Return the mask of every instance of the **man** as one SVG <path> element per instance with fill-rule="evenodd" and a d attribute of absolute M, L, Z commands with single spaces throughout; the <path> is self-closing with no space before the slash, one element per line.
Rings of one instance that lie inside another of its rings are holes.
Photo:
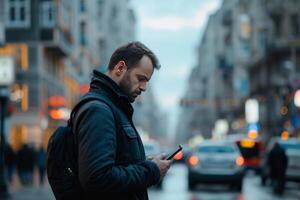
<path fill-rule="evenodd" d="M 268 158 L 268 163 L 270 172 L 270 176 L 272 183 L 273 188 L 273 192 L 276 194 L 282 195 L 284 191 L 285 187 L 285 179 L 286 171 L 288 163 L 288 159 L 286 155 L 285 151 L 280 145 L 278 142 L 276 142 L 270 152 Z"/>
<path fill-rule="evenodd" d="M 120 199 L 124 200 L 129 199 L 148 199 L 147 188 L 157 183 L 167 172 L 171 164 L 171 161 L 166 160 L 164 155 L 154 157 L 146 161 L 143 145 L 140 137 L 136 130 L 132 121 L 133 109 L 131 103 L 134 102 L 136 97 L 146 90 L 147 83 L 151 78 L 154 70 L 159 68 L 158 60 L 154 54 L 146 46 L 139 42 L 133 42 L 117 49 L 111 57 L 106 75 L 95 70 L 90 85 L 90 92 L 85 96 L 92 95 L 97 95 L 107 99 L 113 104 L 109 104 L 99 101 L 91 102 L 88 107 L 79 114 L 76 115 L 73 125 L 78 141 L 78 172 L 80 183 L 84 190 L 85 199 Z"/>

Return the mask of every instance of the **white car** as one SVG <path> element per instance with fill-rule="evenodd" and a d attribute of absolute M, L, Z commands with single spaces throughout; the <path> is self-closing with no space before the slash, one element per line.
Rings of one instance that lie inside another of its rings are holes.
<path fill-rule="evenodd" d="M 233 143 L 223 142 L 215 142 L 207 141 L 209 142 L 204 142 L 196 148 L 192 155 L 187 159 L 188 165 L 188 186 L 190 190 L 194 189 L 197 183 L 208 183 L 229 184 L 236 187 L 240 192 L 242 189 L 242 183 L 244 175 L 244 160 L 239 151 L 237 146 Z"/>

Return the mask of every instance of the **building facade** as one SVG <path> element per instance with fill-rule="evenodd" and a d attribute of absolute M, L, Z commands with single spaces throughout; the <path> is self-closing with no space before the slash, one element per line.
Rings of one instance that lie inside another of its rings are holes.
<path fill-rule="evenodd" d="M 206 137 L 210 137 L 213 132 L 215 120 L 224 119 L 228 121 L 231 132 L 246 131 L 245 112 L 245 101 L 249 98 L 258 99 L 260 111 L 260 118 L 259 123 L 262 128 L 261 132 L 268 134 L 278 134 L 295 114 L 295 108 L 288 109 L 291 104 L 291 97 L 294 91 L 299 87 L 298 83 L 299 37 L 299 11 L 300 6 L 298 1 L 260 1 L 233 0 L 224 1 L 220 9 L 210 16 L 202 37 L 198 53 L 198 63 L 191 74 L 188 89 L 181 102 L 182 106 L 182 121 L 188 121 L 178 128 L 177 134 L 186 134 L 183 138 L 187 139 L 193 135 L 191 129 L 196 126 L 196 133 L 200 133 Z M 188 96 L 192 91 L 196 91 L 193 97 Z M 190 117 L 186 119 L 188 111 Z"/>
<path fill-rule="evenodd" d="M 110 57 L 113 52 L 117 47 L 121 45 L 132 41 L 136 39 L 136 19 L 133 11 L 130 5 L 128 0 L 109 0 L 111 1 L 103 0 L 97 0 L 98 7 L 97 12 L 98 26 L 97 24 L 98 34 L 99 39 L 98 42 L 101 50 L 100 59 L 100 65 L 101 71 L 105 71 L 109 62 Z"/>
<path fill-rule="evenodd" d="M 76 26 L 76 1 L 60 0 L 62 1 L 42 0 L 25 0 L 21 1 L 3 1 L 3 14 L 5 33 L 5 43 L 0 49 L 0 56 L 9 56 L 14 60 L 15 66 L 15 82 L 11 87 L 11 98 L 14 112 L 10 119 L 10 141 L 17 150 L 24 142 L 42 145 L 47 138 L 53 127 L 55 127 L 60 123 L 60 119 L 65 119 L 73 103 L 78 95 L 77 81 L 71 75 L 72 69 L 67 70 L 68 66 L 65 60 L 71 55 L 75 41 L 74 34 Z M 54 111 L 61 107 L 65 112 L 58 120 Z"/>
<path fill-rule="evenodd" d="M 132 9 L 127 0 L 21 0 L 19 1 L 0 1 L 0 37 L 2 29 L 5 40 L 0 48 L 0 56 L 7 56 L 13 59 L 15 67 L 15 81 L 11 87 L 11 103 L 14 112 L 8 119 L 8 139 L 16 150 L 26 143 L 46 146 L 49 138 L 57 126 L 66 123 L 72 108 L 76 103 L 81 95 L 88 91 L 92 70 L 97 69 L 103 72 L 106 71 L 109 59 L 113 51 L 119 46 L 135 39 L 136 20 Z M 154 101 L 154 96 L 151 92 L 143 97 L 145 102 L 136 106 L 135 115 L 139 116 L 146 111 L 148 120 L 143 120 L 137 123 L 144 129 L 158 136 L 162 130 L 158 126 L 154 126 L 158 120 L 157 113 L 151 115 L 151 110 L 156 110 L 157 106 Z"/>

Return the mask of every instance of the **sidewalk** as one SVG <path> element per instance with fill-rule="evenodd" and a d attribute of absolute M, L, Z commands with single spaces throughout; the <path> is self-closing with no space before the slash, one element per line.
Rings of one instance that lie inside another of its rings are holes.
<path fill-rule="evenodd" d="M 38 176 L 36 169 L 34 172 L 33 179 L 33 184 L 31 185 L 26 186 L 22 186 L 16 174 L 14 175 L 12 184 L 10 185 L 9 186 L 9 190 L 10 198 L 7 200 L 55 200 L 55 198 L 53 194 L 49 184 L 46 177 L 45 176 L 45 181 L 44 185 L 39 185 Z"/>
<path fill-rule="evenodd" d="M 33 186 L 23 187 L 16 191 L 9 194 L 11 195 L 9 199 L 10 200 L 51 200 L 55 199 L 51 190 L 50 186 L 47 183 L 47 185 L 40 187 Z"/>

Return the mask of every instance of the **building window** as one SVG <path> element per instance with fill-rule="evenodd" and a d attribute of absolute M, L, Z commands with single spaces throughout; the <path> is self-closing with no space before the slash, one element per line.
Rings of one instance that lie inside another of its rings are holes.
<path fill-rule="evenodd" d="M 29 27 L 30 25 L 30 0 L 7 0 L 5 6 L 6 26 L 9 27 Z"/>
<path fill-rule="evenodd" d="M 281 37 L 282 21 L 282 16 L 278 14 L 275 14 L 271 16 L 272 20 L 273 20 L 274 28 L 275 36 L 277 37 Z"/>
<path fill-rule="evenodd" d="M 266 32 L 264 31 L 259 31 L 258 33 L 258 37 L 257 41 L 258 45 L 258 48 L 264 51 L 266 46 Z"/>
<path fill-rule="evenodd" d="M 98 16 L 102 16 L 103 12 L 103 7 L 104 7 L 103 3 L 104 5 L 104 0 L 98 0 L 98 11 L 97 9 Z"/>
<path fill-rule="evenodd" d="M 291 15 L 290 19 L 292 30 L 292 35 L 295 37 L 299 36 L 300 27 L 299 26 L 299 16 L 296 14 L 292 14 L 294 15 Z"/>
<path fill-rule="evenodd" d="M 12 100 L 15 104 L 15 108 L 19 111 L 26 112 L 28 111 L 28 105 L 29 89 L 27 84 L 16 84 L 12 86 L 12 92 L 11 96 Z"/>
<path fill-rule="evenodd" d="M 85 2 L 86 4 L 85 0 L 80 0 L 80 10 L 83 14 L 86 10 L 86 7 Z"/>
<path fill-rule="evenodd" d="M 61 26 L 63 29 L 67 29 L 68 31 L 72 30 L 73 23 L 74 13 L 72 9 L 72 1 L 61 1 L 61 3 L 59 7 L 59 12 L 58 16 L 59 16 L 58 22 Z"/>
<path fill-rule="evenodd" d="M 117 6 L 115 4 L 111 9 L 111 19 L 113 19 L 113 20 L 117 18 L 118 10 Z"/>
<path fill-rule="evenodd" d="M 81 46 L 86 46 L 86 34 L 85 36 L 86 30 L 86 26 L 85 22 L 81 22 L 80 25 L 80 42 Z"/>
<path fill-rule="evenodd" d="M 48 1 L 46 2 L 41 2 L 40 15 L 41 13 L 41 23 L 42 27 L 47 27 L 49 28 L 54 27 L 55 23 L 55 11 L 54 2 L 52 1 Z"/>

